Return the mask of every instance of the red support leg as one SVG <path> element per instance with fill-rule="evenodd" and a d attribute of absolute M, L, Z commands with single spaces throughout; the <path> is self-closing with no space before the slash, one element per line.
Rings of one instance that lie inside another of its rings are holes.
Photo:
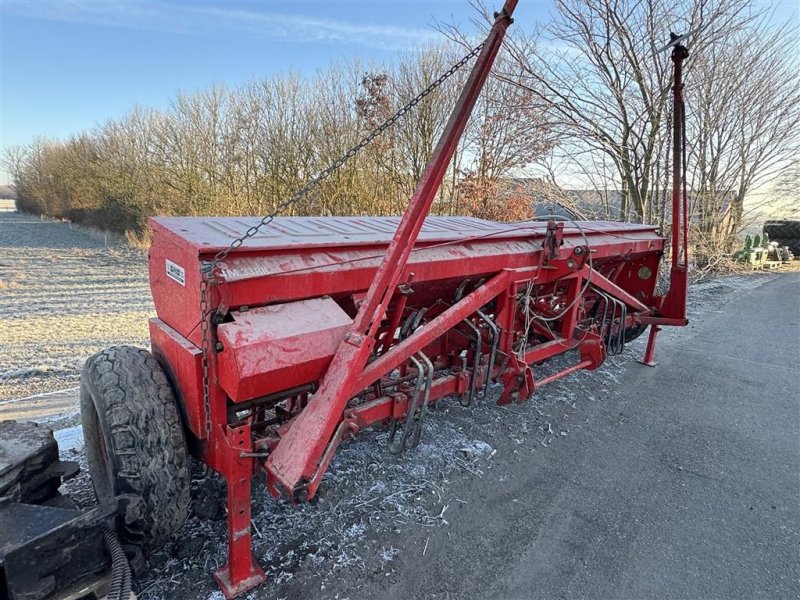
<path fill-rule="evenodd" d="M 651 325 L 645 354 L 643 359 L 639 361 L 642 364 L 653 367 L 657 365 L 657 361 L 654 360 L 654 354 L 656 337 L 661 328 L 659 325 Z"/>
<path fill-rule="evenodd" d="M 252 472 L 252 465 L 248 469 L 246 464 L 251 464 L 252 459 L 237 458 L 229 463 L 234 469 L 227 480 L 228 488 L 228 564 L 214 572 L 214 578 L 225 596 L 229 600 L 266 581 L 268 577 L 254 559 L 250 547 L 250 491 Z"/>

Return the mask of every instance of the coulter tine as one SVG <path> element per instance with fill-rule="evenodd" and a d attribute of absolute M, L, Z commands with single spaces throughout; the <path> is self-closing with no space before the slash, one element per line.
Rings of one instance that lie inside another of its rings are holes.
<path fill-rule="evenodd" d="M 499 329 L 492 319 L 481 310 L 476 311 L 476 313 L 487 325 L 490 331 L 490 340 L 491 346 L 489 358 L 487 365 L 482 394 L 482 400 L 485 400 L 490 386 L 492 373 L 494 366 L 499 340 Z"/>
<path fill-rule="evenodd" d="M 420 350 L 417 354 L 425 369 L 425 381 L 423 395 L 423 400 L 417 416 L 414 423 L 414 430 L 412 435 L 410 448 L 414 448 L 418 446 L 421 436 L 423 424 L 430 398 L 430 394 L 434 376 L 434 365 L 425 353 Z"/>

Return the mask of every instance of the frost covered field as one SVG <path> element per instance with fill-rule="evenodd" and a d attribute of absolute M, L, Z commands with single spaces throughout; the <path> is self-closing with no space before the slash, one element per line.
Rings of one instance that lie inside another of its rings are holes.
<path fill-rule="evenodd" d="M 386 431 L 378 427 L 341 446 L 315 501 L 294 509 L 267 496 L 262 485 L 254 484 L 253 541 L 255 555 L 270 575 L 270 583 L 246 597 L 331 598 L 360 597 L 356 591 L 369 581 L 391 581 L 408 576 L 406 564 L 412 559 L 397 548 L 412 535 L 419 535 L 418 556 L 450 536 L 449 525 L 465 505 L 480 501 L 482 487 L 488 476 L 512 462 L 530 460 L 572 436 L 587 435 L 587 414 L 593 406 L 614 404 L 620 376 L 643 354 L 645 336 L 593 373 L 579 372 L 540 389 L 529 403 L 498 408 L 490 399 L 467 408 L 445 398 L 431 407 L 420 446 L 397 459 L 386 450 Z M 122 342 L 147 347 L 147 320 L 153 313 L 147 279 L 145 254 L 91 232 L 25 215 L 0 214 L 0 419 L 9 407 L 31 405 L 17 399 L 78 386 L 81 363 L 96 350 Z M 148 569 L 137 579 L 136 590 L 140 598 L 222 598 L 211 577 L 211 571 L 225 562 L 224 485 L 196 463 L 193 467 L 193 510 L 179 538 L 150 557 Z M 761 284 L 767 276 L 723 278 L 692 287 L 689 329 L 664 331 L 660 338 L 660 353 L 690 335 L 693 327 L 729 299 Z M 49 420 L 66 458 L 79 461 L 85 471 L 63 487 L 79 504 L 88 505 L 94 501 L 85 461 L 73 392 L 71 403 L 54 409 L 60 421 Z M 572 355 L 553 360 L 536 372 L 538 376 L 573 363 Z M 32 419 L 47 413 L 39 408 L 57 403 L 57 396 L 39 396 Z M 464 481 L 474 482 L 472 496 L 457 491 Z"/>
<path fill-rule="evenodd" d="M 147 321 L 154 313 L 148 286 L 146 255 L 116 240 L 63 223 L 15 213 L 0 213 L 0 369 L 0 401 L 78 386 L 81 367 L 86 358 L 102 348 L 118 343 L 147 344 Z"/>

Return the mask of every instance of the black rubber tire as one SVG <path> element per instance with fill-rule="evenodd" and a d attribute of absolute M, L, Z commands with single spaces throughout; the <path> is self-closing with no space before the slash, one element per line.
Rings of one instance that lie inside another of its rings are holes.
<path fill-rule="evenodd" d="M 770 239 L 771 242 L 776 242 L 780 246 L 785 246 L 789 248 L 792 253 L 796 256 L 800 255 L 800 238 L 790 239 L 792 238 L 776 238 L 774 239 Z"/>
<path fill-rule="evenodd" d="M 800 239 L 800 221 L 796 220 L 767 220 L 764 225 L 763 230 L 769 237 L 770 241 L 776 241 L 775 238 L 787 239 Z"/>
<path fill-rule="evenodd" d="M 100 502 L 120 494 L 130 494 L 137 498 L 135 505 L 120 521 L 118 529 L 123 542 L 150 549 L 170 540 L 186 521 L 190 505 L 190 478 L 186 443 L 175 397 L 164 373 L 157 361 L 148 350 L 126 346 L 117 346 L 97 353 L 87 360 L 81 378 L 80 404 L 88 464 L 96 494 Z"/>
<path fill-rule="evenodd" d="M 639 337 L 644 333 L 647 328 L 647 325 L 640 325 L 642 324 L 629 327 L 624 330 L 624 340 L 626 344 L 631 342 Z"/>

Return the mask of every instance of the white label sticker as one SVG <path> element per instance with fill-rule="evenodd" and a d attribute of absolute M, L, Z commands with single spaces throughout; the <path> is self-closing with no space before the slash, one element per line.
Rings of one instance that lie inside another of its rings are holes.
<path fill-rule="evenodd" d="M 181 267 L 175 263 L 169 260 L 166 260 L 166 275 L 170 278 L 179 283 L 180 285 L 185 286 L 185 270 Z"/>

